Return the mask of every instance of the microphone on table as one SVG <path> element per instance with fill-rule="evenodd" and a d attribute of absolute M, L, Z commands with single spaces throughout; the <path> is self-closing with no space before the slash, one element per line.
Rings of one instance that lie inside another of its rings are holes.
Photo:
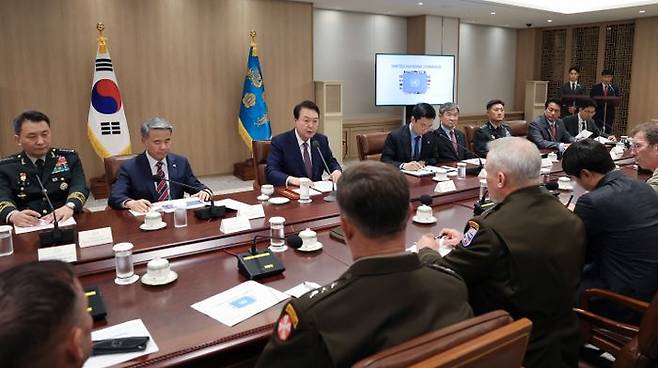
<path fill-rule="evenodd" d="M 47 247 L 74 243 L 74 229 L 60 229 L 54 207 L 44 186 L 38 174 L 35 174 L 37 181 L 53 215 L 53 229 L 44 231 L 39 233 L 40 243 L 40 247 Z"/>
<path fill-rule="evenodd" d="M 331 172 L 323 155 L 320 148 L 320 143 L 317 141 L 312 141 L 312 146 L 317 149 L 320 155 L 322 161 L 324 165 L 326 172 L 331 176 Z M 328 202 L 332 202 L 336 200 L 336 183 L 332 181 L 332 192 L 328 194 L 328 195 L 324 197 L 324 200 Z"/>
<path fill-rule="evenodd" d="M 436 135 L 438 135 L 451 144 L 456 143 L 458 147 L 462 148 L 463 149 L 468 152 L 472 153 L 474 155 L 478 158 L 479 166 L 476 168 L 467 168 L 466 170 L 466 174 L 469 175 L 473 175 L 477 176 L 483 168 L 482 159 L 477 153 L 473 152 L 471 152 L 468 148 L 456 141 L 454 142 L 451 140 L 446 136 L 440 133 L 436 133 Z M 440 129 L 442 128 L 437 128 Z"/>
<path fill-rule="evenodd" d="M 495 206 L 495 202 L 492 201 L 487 199 L 486 198 L 488 194 L 488 190 L 485 190 L 482 195 L 480 199 L 475 202 L 473 212 L 475 216 L 481 215 L 483 213 L 489 209 Z"/>
<path fill-rule="evenodd" d="M 430 195 L 426 194 L 424 194 L 419 197 L 419 201 L 424 205 L 431 206 L 433 199 Z"/>
<path fill-rule="evenodd" d="M 540 185 L 540 187 L 544 187 L 545 189 L 549 191 L 549 193 L 555 196 L 559 196 L 560 193 L 558 189 L 559 189 L 559 184 L 555 181 L 550 181 Z"/>
<path fill-rule="evenodd" d="M 253 237 L 251 246 L 248 252 L 237 254 L 239 272 L 249 280 L 253 280 L 275 275 L 285 272 L 285 268 L 281 260 L 277 257 L 268 249 L 258 250 L 256 246 L 256 241 L 260 239 L 266 239 L 283 240 L 290 247 L 294 249 L 300 248 L 303 242 L 300 236 L 292 234 L 285 238 L 263 235 L 257 235 Z"/>
<path fill-rule="evenodd" d="M 223 217 L 225 213 L 225 206 L 215 206 L 213 198 L 214 194 L 209 188 L 205 187 L 197 187 L 193 186 L 180 182 L 172 180 L 162 177 L 158 175 L 152 175 L 152 180 L 157 183 L 163 180 L 186 188 L 198 191 L 204 191 L 210 195 L 210 201 L 209 205 L 202 208 L 194 211 L 196 217 L 203 220 Z"/>

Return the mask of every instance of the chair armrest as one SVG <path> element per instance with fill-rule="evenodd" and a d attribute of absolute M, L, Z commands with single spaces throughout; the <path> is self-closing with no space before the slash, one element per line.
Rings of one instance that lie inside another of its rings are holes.
<path fill-rule="evenodd" d="M 629 297 L 604 289 L 593 288 L 591 289 L 586 289 L 580 299 L 580 306 L 585 310 L 589 310 L 589 300 L 594 297 L 601 297 L 635 310 L 639 312 L 644 313 L 648 309 L 649 303 Z"/>
<path fill-rule="evenodd" d="M 603 317 L 588 311 L 577 308 L 572 309 L 577 313 L 579 318 L 595 325 L 598 327 L 602 327 L 630 338 L 636 337 L 639 331 L 639 327 L 634 325 L 627 324 Z"/>

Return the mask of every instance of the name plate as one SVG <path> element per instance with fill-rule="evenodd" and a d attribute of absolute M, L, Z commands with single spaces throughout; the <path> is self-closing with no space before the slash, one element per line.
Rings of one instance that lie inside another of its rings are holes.
<path fill-rule="evenodd" d="M 105 227 L 103 228 L 93 229 L 91 230 L 78 232 L 79 246 L 82 248 L 100 245 L 105 244 L 113 244 L 113 239 L 111 227 Z"/>
<path fill-rule="evenodd" d="M 220 231 L 225 234 L 228 234 L 251 229 L 251 225 L 249 219 L 243 216 L 237 216 L 235 217 L 222 219 L 220 226 Z"/>
<path fill-rule="evenodd" d="M 73 262 L 77 260 L 76 248 L 76 244 L 66 244 L 68 245 L 55 246 L 43 248 L 38 249 L 38 261 L 54 260 L 58 260 L 66 262 Z"/>
<path fill-rule="evenodd" d="M 237 215 L 239 217 L 245 217 L 249 219 L 251 219 L 264 218 L 265 216 L 264 209 L 262 204 L 255 204 L 257 205 L 246 206 L 239 209 Z"/>
<path fill-rule="evenodd" d="M 439 193 L 443 193 L 447 192 L 456 191 L 456 187 L 453 180 L 450 180 L 446 181 L 438 182 L 436 186 L 434 191 Z"/>

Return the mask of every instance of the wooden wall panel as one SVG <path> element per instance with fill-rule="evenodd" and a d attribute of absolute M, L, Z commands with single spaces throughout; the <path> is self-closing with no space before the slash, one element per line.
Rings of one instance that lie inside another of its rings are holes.
<path fill-rule="evenodd" d="M 196 173 L 201 175 L 231 172 L 233 163 L 246 159 L 249 153 L 237 134 L 237 121 L 249 43 L 248 30 L 256 29 L 269 113 L 275 135 L 291 127 L 292 106 L 300 100 L 313 97 L 312 48 L 312 4 L 295 2 L 256 0 L 8 0 L 0 2 L 0 119 L 3 132 L 0 136 L 0 156 L 16 152 L 9 121 L 21 111 L 29 108 L 44 111 L 53 120 L 54 146 L 73 147 L 80 152 L 88 177 L 102 174 L 102 163 L 92 150 L 85 133 L 96 45 L 95 23 L 102 20 L 106 26 L 106 35 L 123 99 L 134 151 L 142 151 L 138 128 L 144 120 L 154 116 L 162 116 L 172 121 L 175 127 L 173 151 L 189 157 Z"/>
<path fill-rule="evenodd" d="M 635 125 L 658 118 L 658 92 L 656 91 L 658 84 L 658 51 L 656 44 L 658 37 L 658 17 L 637 19 L 635 23 L 635 28 L 633 54 L 633 62 L 631 71 L 632 79 L 630 87 L 628 125 L 629 132 Z"/>
<path fill-rule="evenodd" d="M 427 51 L 425 50 L 426 38 L 426 16 L 422 15 L 421 16 L 407 17 L 407 53 L 414 54 L 423 54 Z"/>
<path fill-rule="evenodd" d="M 540 62 L 539 55 L 541 42 L 540 38 L 541 34 L 536 28 L 528 29 L 518 30 L 517 35 L 516 62 L 514 103 L 507 110 L 523 110 L 525 102 L 525 88 L 527 80 L 539 80 Z"/>

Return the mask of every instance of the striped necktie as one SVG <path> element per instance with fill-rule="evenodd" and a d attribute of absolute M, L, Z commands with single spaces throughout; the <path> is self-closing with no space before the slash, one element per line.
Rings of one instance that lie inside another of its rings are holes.
<path fill-rule="evenodd" d="M 170 195 L 168 186 L 166 181 L 164 180 L 165 176 L 163 169 L 163 161 L 156 162 L 157 176 L 164 178 L 157 183 L 156 190 L 158 198 L 158 202 L 168 200 Z"/>

